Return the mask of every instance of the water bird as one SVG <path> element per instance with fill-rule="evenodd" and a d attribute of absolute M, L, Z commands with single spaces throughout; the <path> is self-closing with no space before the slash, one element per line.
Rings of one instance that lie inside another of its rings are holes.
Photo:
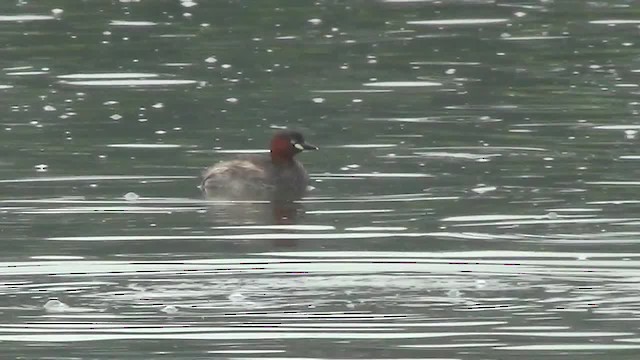
<path fill-rule="evenodd" d="M 283 130 L 275 133 L 270 141 L 270 154 L 242 155 L 235 159 L 220 162 L 210 167 L 203 172 L 201 187 L 207 197 L 213 197 L 226 199 L 243 200 L 294 201 L 303 197 L 307 192 L 309 177 L 302 164 L 293 157 L 306 150 L 317 150 L 317 147 L 306 142 L 303 136 L 300 132 L 292 130 Z"/>

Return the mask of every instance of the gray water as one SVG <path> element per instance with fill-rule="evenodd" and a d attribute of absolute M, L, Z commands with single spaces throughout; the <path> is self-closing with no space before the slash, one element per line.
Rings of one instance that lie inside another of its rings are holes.
<path fill-rule="evenodd" d="M 637 47 L 640 9 L 633 1 L 317 1 L 58 0 L 54 2 L 18 1 L 0 3 L 0 102 L 3 114 L 0 129 L 0 352 L 3 358 L 41 359 L 396 359 L 636 359 L 640 348 L 640 234 L 638 160 L 640 54 Z M 202 168 L 238 153 L 262 151 L 275 130 L 286 127 L 298 129 L 321 150 L 299 155 L 312 177 L 313 190 L 301 203 L 302 209 L 285 221 L 274 216 L 271 204 L 205 201 L 197 188 Z"/>

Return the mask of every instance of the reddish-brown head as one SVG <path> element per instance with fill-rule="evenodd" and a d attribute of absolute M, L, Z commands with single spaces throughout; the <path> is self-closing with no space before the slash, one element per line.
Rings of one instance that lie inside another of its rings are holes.
<path fill-rule="evenodd" d="M 317 150 L 317 147 L 306 143 L 302 134 L 296 131 L 287 130 L 276 133 L 272 138 L 270 146 L 270 150 L 272 161 L 277 162 L 291 162 L 295 155 L 305 150 Z"/>

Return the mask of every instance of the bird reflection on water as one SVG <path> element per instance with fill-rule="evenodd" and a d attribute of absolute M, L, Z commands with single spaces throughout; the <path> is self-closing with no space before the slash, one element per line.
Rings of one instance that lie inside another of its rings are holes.
<path fill-rule="evenodd" d="M 211 202 L 210 212 L 215 215 L 217 221 L 225 221 L 229 223 L 291 225 L 296 224 L 304 210 L 299 201 L 307 194 L 309 177 L 302 164 L 293 157 L 306 150 L 317 150 L 316 146 L 307 143 L 300 132 L 289 130 L 276 132 L 271 140 L 269 154 L 245 155 L 215 164 L 204 171 L 200 187 L 208 200 L 223 200 Z"/>

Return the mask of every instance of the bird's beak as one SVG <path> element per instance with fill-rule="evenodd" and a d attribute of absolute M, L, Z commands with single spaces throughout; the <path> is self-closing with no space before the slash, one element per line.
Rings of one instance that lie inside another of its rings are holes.
<path fill-rule="evenodd" d="M 301 151 L 306 150 L 317 150 L 319 149 L 315 146 L 310 144 L 304 143 L 298 143 L 294 144 L 294 147 Z"/>
<path fill-rule="evenodd" d="M 304 150 L 318 150 L 318 147 L 315 146 L 311 144 L 303 143 L 305 144 L 302 144 Z"/>

